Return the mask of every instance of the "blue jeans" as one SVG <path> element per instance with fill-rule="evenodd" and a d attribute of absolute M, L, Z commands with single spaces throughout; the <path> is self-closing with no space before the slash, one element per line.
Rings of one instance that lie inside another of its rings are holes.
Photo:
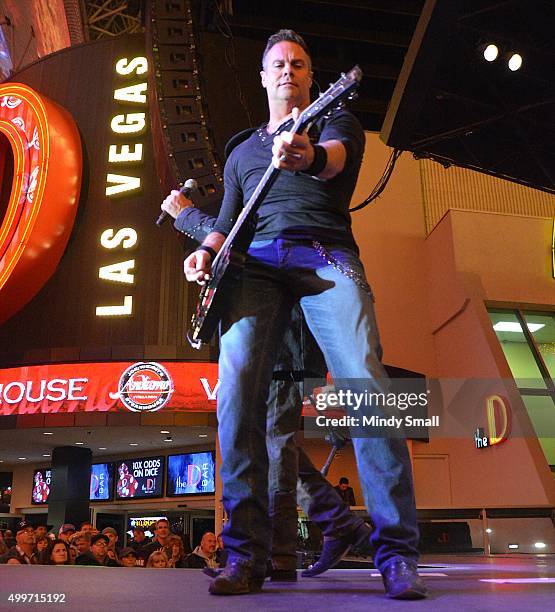
<path fill-rule="evenodd" d="M 371 294 L 358 255 L 344 247 L 328 245 L 324 253 L 308 241 L 277 239 L 252 244 L 243 275 L 231 293 L 228 312 L 223 320 L 219 369 L 221 384 L 218 395 L 219 436 L 222 458 L 223 501 L 228 517 L 223 536 L 231 557 L 252 561 L 254 575 L 264 575 L 271 539 L 271 528 L 268 516 L 268 459 L 266 439 L 267 399 L 274 364 L 284 332 L 290 322 L 293 305 L 298 301 L 311 331 L 323 352 L 333 379 L 384 380 L 386 375 L 380 360 L 381 350 Z M 397 556 L 417 560 L 418 533 L 410 461 L 405 441 L 401 438 L 374 438 L 353 439 L 360 481 L 374 528 L 371 539 L 375 552 L 374 564 L 382 571 Z"/>
<path fill-rule="evenodd" d="M 363 523 L 363 519 L 353 513 L 330 484 L 313 464 L 302 448 L 297 446 L 295 437 L 300 425 L 303 393 L 303 383 L 285 379 L 272 381 L 268 401 L 267 432 L 267 446 L 269 461 L 269 511 L 272 527 L 272 538 L 271 559 L 273 568 L 281 570 L 294 570 L 297 566 L 297 502 L 310 520 L 317 524 L 325 537 L 336 538 L 349 534 Z"/>

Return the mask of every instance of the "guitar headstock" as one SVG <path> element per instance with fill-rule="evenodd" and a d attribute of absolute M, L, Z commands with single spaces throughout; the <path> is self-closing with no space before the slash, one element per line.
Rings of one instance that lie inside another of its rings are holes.
<path fill-rule="evenodd" d="M 352 68 L 348 73 L 342 73 L 340 78 L 334 83 L 323 93 L 308 107 L 301 113 L 291 131 L 296 133 L 300 133 L 311 123 L 323 116 L 332 114 L 345 105 L 347 100 L 353 99 L 356 95 L 356 90 L 362 78 L 362 72 L 358 65 Z"/>

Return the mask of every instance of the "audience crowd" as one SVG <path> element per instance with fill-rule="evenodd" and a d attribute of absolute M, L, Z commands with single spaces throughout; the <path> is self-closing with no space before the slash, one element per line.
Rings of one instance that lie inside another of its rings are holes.
<path fill-rule="evenodd" d="M 10 530 L 0 531 L 0 563 L 18 565 L 38 564 L 43 565 L 83 565 L 117 567 L 188 568 L 217 568 L 224 565 L 225 556 L 221 536 L 210 532 L 204 533 L 200 543 L 192 552 L 188 542 L 179 535 L 171 532 L 168 520 L 160 518 L 151 528 L 154 534 L 152 539 L 148 538 L 143 527 L 135 526 L 133 530 L 133 537 L 126 547 L 121 547 L 117 530 L 112 527 L 106 527 L 100 532 L 89 522 L 82 523 L 78 531 L 74 524 L 64 523 L 55 534 L 52 530 L 52 526 L 44 524 L 33 525 L 23 520 L 14 533 Z"/>

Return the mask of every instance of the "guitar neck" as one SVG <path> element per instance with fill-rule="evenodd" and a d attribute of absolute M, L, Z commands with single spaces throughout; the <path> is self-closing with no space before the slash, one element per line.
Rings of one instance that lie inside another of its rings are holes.
<path fill-rule="evenodd" d="M 224 253 L 230 249 L 239 232 L 243 227 L 250 215 L 255 213 L 279 174 L 280 170 L 270 163 L 264 174 L 253 193 L 239 215 L 233 227 L 223 243 L 217 255 L 212 264 L 212 268 L 216 267 L 221 257 L 220 254 Z M 302 131 L 305 126 L 299 117 L 291 129 L 291 132 L 298 133 Z"/>
<path fill-rule="evenodd" d="M 249 200 L 243 208 L 230 232 L 223 243 L 213 263 L 214 268 L 220 259 L 220 254 L 223 253 L 231 247 L 239 232 L 243 227 L 250 214 L 255 212 L 260 205 L 279 174 L 280 170 L 275 168 L 271 162 Z"/>

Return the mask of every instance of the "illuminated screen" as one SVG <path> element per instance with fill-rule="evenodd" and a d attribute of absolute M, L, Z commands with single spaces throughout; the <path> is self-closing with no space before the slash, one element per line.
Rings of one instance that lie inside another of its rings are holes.
<path fill-rule="evenodd" d="M 113 489 L 114 467 L 114 463 L 100 463 L 98 464 L 92 464 L 91 468 L 90 489 L 90 501 L 104 501 L 113 499 Z"/>
<path fill-rule="evenodd" d="M 129 517 L 128 522 L 128 526 L 127 533 L 130 538 L 134 537 L 133 536 L 133 528 L 136 526 L 140 526 L 144 528 L 146 536 L 151 538 L 154 537 L 154 526 L 157 520 L 162 519 L 167 519 L 167 515 L 159 515 L 153 516 L 149 515 L 145 516 Z"/>
<path fill-rule="evenodd" d="M 163 493 L 164 457 L 137 458 L 127 459 L 116 464 L 116 495 L 117 499 L 141 498 L 148 498 L 161 497 Z"/>
<path fill-rule="evenodd" d="M 32 496 L 31 503 L 36 505 L 47 504 L 50 492 L 50 487 L 52 472 L 53 471 L 49 468 L 34 470 L 33 481 Z"/>
<path fill-rule="evenodd" d="M 211 451 L 206 452 L 172 455 L 168 457 L 167 478 L 167 483 L 166 494 L 169 496 L 203 494 L 210 494 L 215 492 L 215 466 L 214 453 Z"/>

